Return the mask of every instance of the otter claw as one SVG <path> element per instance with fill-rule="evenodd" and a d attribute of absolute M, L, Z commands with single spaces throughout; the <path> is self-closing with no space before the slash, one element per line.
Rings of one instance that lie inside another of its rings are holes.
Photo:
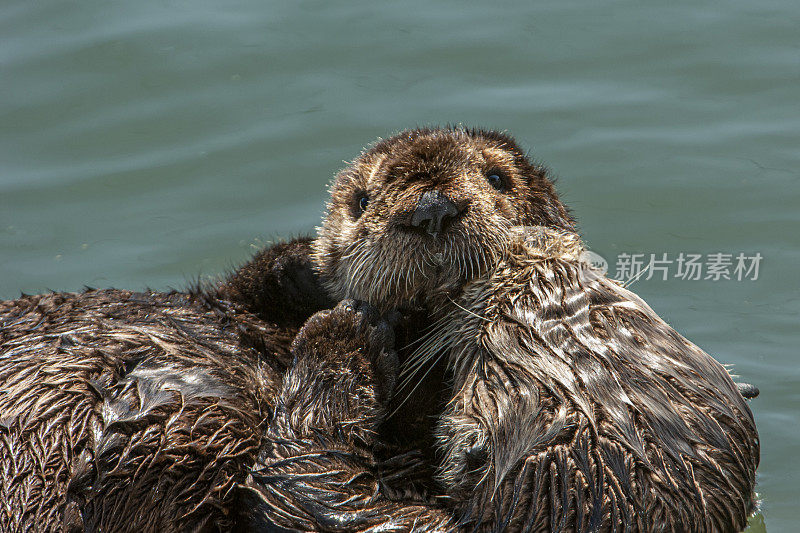
<path fill-rule="evenodd" d="M 350 313 L 355 313 L 360 315 L 367 324 L 375 325 L 381 322 L 381 317 L 377 310 L 372 306 L 365 302 L 353 299 L 345 299 L 340 302 L 335 309 Z"/>

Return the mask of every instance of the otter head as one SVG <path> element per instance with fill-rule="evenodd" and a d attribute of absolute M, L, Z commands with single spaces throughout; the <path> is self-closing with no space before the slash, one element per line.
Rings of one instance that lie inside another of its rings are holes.
<path fill-rule="evenodd" d="M 531 163 L 512 138 L 498 132 L 457 128 L 407 130 L 372 146 L 335 177 L 325 217 L 314 246 L 314 262 L 325 284 L 334 297 L 363 299 L 383 309 L 419 304 L 430 305 L 488 269 L 502 256 L 511 227 L 523 225 L 542 226 L 571 230 L 574 222 L 559 199 L 545 169 Z"/>

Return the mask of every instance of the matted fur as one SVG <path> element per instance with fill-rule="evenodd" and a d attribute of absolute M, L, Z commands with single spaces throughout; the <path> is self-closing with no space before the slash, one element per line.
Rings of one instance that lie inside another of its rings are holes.
<path fill-rule="evenodd" d="M 47 294 L 0 303 L 0 367 L 2 428 L 0 530 L 7 531 L 118 530 L 123 517 L 128 531 L 186 531 L 208 524 L 226 524 L 220 509 L 240 470 L 252 462 L 259 443 L 259 426 L 280 384 L 260 370 L 257 353 L 241 348 L 235 321 L 223 328 L 209 328 L 207 323 L 219 321 L 212 310 L 193 302 L 187 295 L 104 290 L 72 294 Z"/>
<path fill-rule="evenodd" d="M 482 529 L 524 531 L 741 531 L 752 509 L 759 443 L 752 414 L 727 371 L 711 357 L 674 331 L 640 298 L 579 260 L 576 235 L 538 228 L 537 247 L 518 243 L 487 277 L 471 282 L 447 313 L 449 319 L 438 335 L 455 370 L 455 394 L 440 421 L 438 433 L 445 458 L 439 476 L 457 501 L 465 519 Z"/>
<path fill-rule="evenodd" d="M 609 279 L 599 276 L 577 260 L 581 247 L 571 216 L 558 198 L 544 168 L 530 163 L 511 137 L 495 132 L 457 128 L 409 130 L 372 146 L 334 179 L 326 218 L 314 246 L 314 261 L 329 290 L 337 297 L 359 297 L 382 308 L 409 307 L 428 309 L 432 325 L 415 343 L 417 352 L 407 360 L 400 395 L 430 395 L 430 382 L 420 391 L 417 384 L 441 359 L 448 361 L 453 378 L 451 400 L 439 418 L 440 480 L 464 527 L 490 531 L 734 531 L 742 529 L 753 506 L 753 488 L 760 447 L 752 415 L 726 370 L 662 321 L 641 299 Z M 439 191 L 463 212 L 441 235 L 429 235 L 414 230 L 408 222 L 423 192 Z M 506 182 L 501 191 L 493 188 L 485 177 L 499 170 Z M 529 236 L 521 245 L 518 227 L 545 227 Z M 366 209 L 359 209 L 361 196 L 369 199 Z"/>
<path fill-rule="evenodd" d="M 300 326 L 317 309 L 331 305 L 310 269 L 308 238 L 269 247 L 217 286 L 184 294 L 109 290 L 27 296 L 0 303 L 0 531 L 91 531 L 118 532 L 328 530 L 449 530 L 454 527 L 449 514 L 425 505 L 419 498 L 391 501 L 378 494 L 384 482 L 399 484 L 427 472 L 418 454 L 401 452 L 379 461 L 369 445 L 396 374 L 389 326 L 372 311 L 350 305 L 314 315 L 298 333 Z"/>

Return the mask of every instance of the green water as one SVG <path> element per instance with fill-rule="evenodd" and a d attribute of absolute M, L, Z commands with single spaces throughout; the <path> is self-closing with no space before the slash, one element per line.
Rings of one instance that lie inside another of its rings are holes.
<path fill-rule="evenodd" d="M 180 288 L 193 278 L 220 273 L 248 256 L 258 243 L 311 231 L 320 218 L 328 179 L 367 142 L 406 127 L 454 122 L 508 130 L 560 176 L 558 187 L 582 224 L 582 232 L 593 249 L 613 262 L 618 253 L 760 253 L 763 257 L 757 281 L 638 280 L 632 287 L 676 328 L 763 391 L 752 404 L 763 441 L 758 491 L 764 503 L 751 531 L 795 531 L 798 513 L 800 374 L 798 362 L 800 154 L 800 3 L 793 1 L 668 2 L 598 1 L 504 2 L 497 7 L 471 2 L 267 2 L 263 0 L 213 1 L 6 0 L 0 4 L 0 297 L 13 298 L 21 291 L 74 290 L 86 286 Z"/>

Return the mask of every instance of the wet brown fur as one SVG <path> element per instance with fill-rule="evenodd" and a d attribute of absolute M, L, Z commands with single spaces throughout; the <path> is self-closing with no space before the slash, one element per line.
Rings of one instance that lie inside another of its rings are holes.
<path fill-rule="evenodd" d="M 572 228 L 572 218 L 558 198 L 544 168 L 530 163 L 522 151 L 511 138 L 496 132 L 455 128 L 406 131 L 374 145 L 337 175 L 333 183 L 327 213 L 314 244 L 314 259 L 323 280 L 334 298 L 351 297 L 371 302 L 383 308 L 404 306 L 426 294 L 444 295 L 466 279 L 482 272 L 497 259 L 489 255 L 502 248 L 507 230 L 514 223 Z M 440 190 L 456 204 L 465 208 L 465 212 L 440 242 L 405 229 L 422 192 L 433 189 Z M 508 182 L 507 193 L 499 196 L 485 180 L 485 173 L 492 170 L 503 173 Z M 357 201 L 361 193 L 368 194 L 370 205 L 362 215 Z"/>
<path fill-rule="evenodd" d="M 559 200 L 544 168 L 530 164 L 513 140 L 497 132 L 446 128 L 406 131 L 371 147 L 335 178 L 327 215 L 314 246 L 314 260 L 328 289 L 337 297 L 357 297 L 383 308 L 406 307 L 425 309 L 431 324 L 414 344 L 417 353 L 407 359 L 399 398 L 430 397 L 435 383 L 419 384 L 430 369 L 449 364 L 452 389 L 445 412 L 436 412 L 435 401 L 425 416 L 438 416 L 439 481 L 465 528 L 492 531 L 736 531 L 742 529 L 753 506 L 754 479 L 760 447 L 751 412 L 724 368 L 665 324 L 642 300 L 612 281 L 593 273 L 572 256 L 518 250 L 519 227 L 545 227 L 559 237 L 543 239 L 539 244 L 564 240 L 580 250 L 572 218 Z M 423 192 L 437 189 L 465 210 L 447 232 L 434 236 L 414 231 L 407 222 Z M 493 190 L 485 176 L 500 170 L 507 181 L 504 191 Z M 365 194 L 370 201 L 362 213 L 358 201 Z"/>
<path fill-rule="evenodd" d="M 394 307 L 414 310 L 398 347 L 406 369 L 386 421 L 384 405 L 394 380 L 389 328 L 369 310 L 351 302 L 314 316 L 289 345 L 304 320 L 318 309 L 331 306 L 309 269 L 307 240 L 267 250 L 215 289 L 171 294 L 107 291 L 27 297 L 0 304 L 0 381 L 0 441 L 3 445 L 0 529 L 162 531 L 199 529 L 367 531 L 372 530 L 454 531 L 453 512 L 463 528 L 485 530 L 670 530 L 676 523 L 697 531 L 740 528 L 751 504 L 758 445 L 753 419 L 723 368 L 668 327 L 637 297 L 582 267 L 570 254 L 533 252 L 548 242 L 576 242 L 573 220 L 558 198 L 544 168 L 531 164 L 511 138 L 494 132 L 453 128 L 407 131 L 370 148 L 338 176 L 314 252 L 315 265 L 334 298 L 364 298 L 385 311 Z M 421 193 L 432 188 L 444 191 L 465 210 L 449 231 L 436 237 L 408 230 L 408 220 Z M 560 235 L 519 252 L 518 226 L 544 226 Z M 507 189 L 495 192 L 484 179 L 488 171 L 503 173 Z M 448 513 L 424 496 L 441 489 Z M 438 457 L 412 448 L 433 448 L 434 425 L 440 440 Z M 361 214 L 357 197 L 368 194 L 370 206 Z M 439 462 L 438 485 L 430 473 L 433 462 Z"/>
<path fill-rule="evenodd" d="M 306 316 L 330 304 L 309 269 L 307 239 L 265 250 L 217 289 L 183 294 L 105 290 L 25 296 L 17 300 L 0 302 L 0 402 L 2 455 L 0 530 L 7 531 L 66 529 L 85 527 L 112 532 L 122 519 L 129 530 L 188 530 L 207 524 L 227 524 L 223 503 L 241 470 L 253 462 L 263 420 L 268 418 L 284 373 L 291 363 L 290 344 L 305 318 L 295 317 L 304 307 Z M 275 308 L 275 299 L 287 313 L 280 323 L 259 318 L 263 310 Z M 263 283 L 256 283 L 255 269 L 262 273 Z M 296 297 L 291 305 L 280 300 Z"/>
<path fill-rule="evenodd" d="M 308 238 L 268 248 L 218 286 L 185 294 L 107 290 L 27 296 L 0 305 L 0 531 L 206 531 L 300 529 L 342 530 L 335 525 L 347 522 L 349 530 L 364 530 L 389 522 L 401 528 L 420 522 L 428 532 L 448 525 L 448 515 L 415 502 L 397 503 L 373 497 L 385 478 L 416 475 L 421 459 L 411 453 L 382 462 L 373 456 L 370 445 L 395 373 L 390 328 L 372 311 L 347 307 L 316 314 L 301 331 L 304 320 L 318 309 L 333 306 L 310 268 Z"/>
<path fill-rule="evenodd" d="M 259 415 L 268 408 L 266 400 L 275 395 L 280 382 L 259 379 L 257 354 L 240 346 L 237 326 L 247 327 L 250 323 L 231 323 L 221 328 L 208 328 L 207 322 L 218 322 L 219 318 L 186 295 L 93 290 L 82 293 L 31 296 L 2 304 L 3 331 L 0 379 L 3 383 L 0 410 L 4 418 L 2 466 L 2 531 L 53 530 L 65 519 L 67 528 L 113 530 L 119 516 L 129 517 L 131 529 L 153 530 L 152 524 L 174 523 L 174 531 L 190 530 L 208 521 L 235 481 L 234 474 L 258 445 Z M 277 349 L 274 364 L 286 365 L 287 349 Z M 81 501 L 67 501 L 67 490 L 82 493 Z M 178 455 L 157 453 L 170 448 L 182 450 Z M 154 478 L 150 473 L 162 469 L 166 475 Z M 161 497 L 148 497 L 155 490 Z"/>
<path fill-rule="evenodd" d="M 760 447 L 752 414 L 727 371 L 711 357 L 674 331 L 634 294 L 579 261 L 579 239 L 573 234 L 544 230 L 559 250 L 542 250 L 538 244 L 513 247 L 490 275 L 467 285 L 455 308 L 447 310 L 449 320 L 441 334 L 455 372 L 455 395 L 442 417 L 438 432 L 445 458 L 440 476 L 457 501 L 461 512 L 480 529 L 526 531 L 741 531 L 754 507 L 753 492 Z"/>

